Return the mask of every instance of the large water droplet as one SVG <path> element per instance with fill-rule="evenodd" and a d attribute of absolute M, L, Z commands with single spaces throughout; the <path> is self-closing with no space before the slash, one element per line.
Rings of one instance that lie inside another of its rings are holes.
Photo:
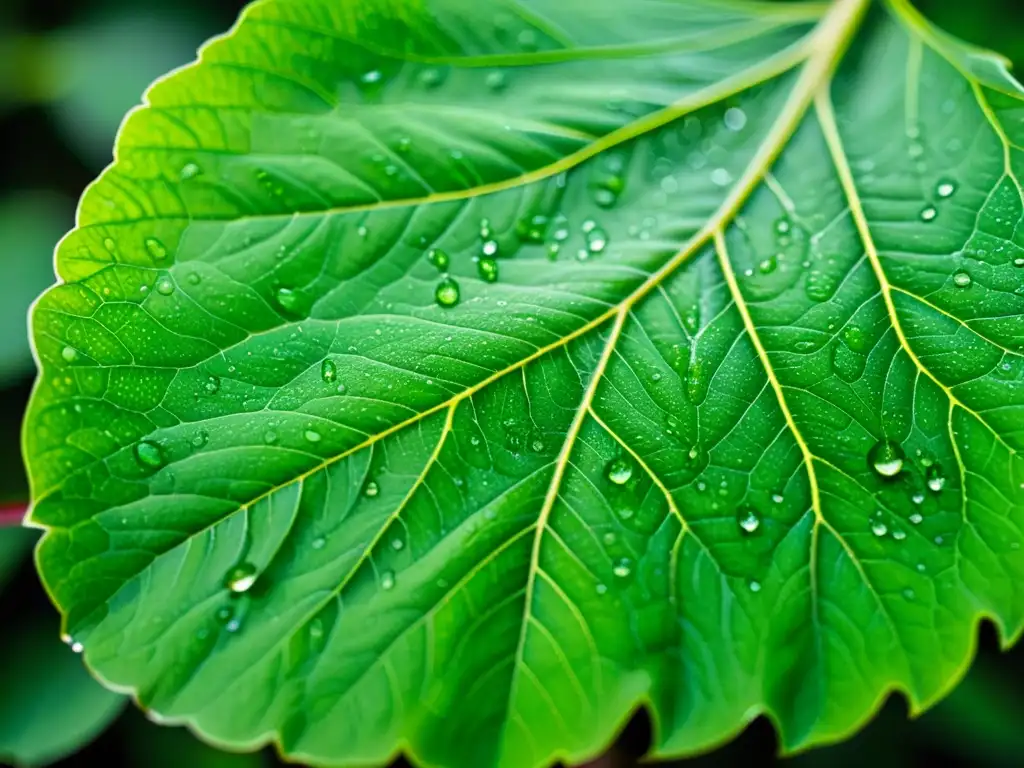
<path fill-rule="evenodd" d="M 167 256 L 167 250 L 163 244 L 157 238 L 148 238 L 144 240 L 145 248 L 154 260 L 164 260 Z"/>
<path fill-rule="evenodd" d="M 966 288 L 971 286 L 972 279 L 969 273 L 964 270 L 956 270 L 953 275 L 952 278 L 954 285 L 960 288 Z"/>
<path fill-rule="evenodd" d="M 742 507 L 737 510 L 736 517 L 737 523 L 742 531 L 747 534 L 754 534 L 760 527 L 761 521 L 755 510 L 750 507 Z"/>
<path fill-rule="evenodd" d="M 905 455 L 899 444 L 890 440 L 882 440 L 875 444 L 868 453 L 868 462 L 871 468 L 879 475 L 885 477 L 894 477 L 903 469 Z"/>
<path fill-rule="evenodd" d="M 76 361 L 78 357 L 78 351 L 74 347 L 66 346 L 61 350 L 61 356 L 64 361 L 68 363 L 72 363 Z"/>
<path fill-rule="evenodd" d="M 137 461 L 145 467 L 158 468 L 162 466 L 165 462 L 162 450 L 158 444 L 152 441 L 144 440 L 136 444 L 134 448 L 134 454 Z"/>
<path fill-rule="evenodd" d="M 427 253 L 427 258 L 429 262 L 440 271 L 446 271 L 449 265 L 450 260 L 449 256 L 444 250 L 437 248 L 432 248 Z"/>
<path fill-rule="evenodd" d="M 331 359 L 327 358 L 322 361 L 321 368 L 321 378 L 326 383 L 333 383 L 337 377 L 337 368 L 335 363 Z"/>
<path fill-rule="evenodd" d="M 498 262 L 492 258 L 486 257 L 481 257 L 477 263 L 478 273 L 482 280 L 491 283 L 496 282 L 498 278 Z"/>
<path fill-rule="evenodd" d="M 871 522 L 870 527 L 872 533 L 877 537 L 884 537 L 888 532 L 888 528 L 884 522 L 876 520 Z"/>
<path fill-rule="evenodd" d="M 237 593 L 243 593 L 249 590 L 255 582 L 257 577 L 257 569 L 255 565 L 249 562 L 244 562 L 232 568 L 225 577 L 224 584 L 231 591 Z"/>
<path fill-rule="evenodd" d="M 908 520 L 914 525 L 920 524 L 923 520 L 923 516 L 917 512 L 915 512 L 909 515 Z"/>
<path fill-rule="evenodd" d="M 617 485 L 623 485 L 629 481 L 632 477 L 633 469 L 631 462 L 622 457 L 611 460 L 606 469 L 606 475 L 609 481 Z"/>
<path fill-rule="evenodd" d="M 166 296 L 171 295 L 175 289 L 175 285 L 171 278 L 165 275 L 159 278 L 156 283 L 156 289 L 159 294 Z"/>
<path fill-rule="evenodd" d="M 435 299 L 438 305 L 447 308 L 453 307 L 460 301 L 460 289 L 458 284 L 452 277 L 444 277 L 438 284 L 435 290 Z"/>

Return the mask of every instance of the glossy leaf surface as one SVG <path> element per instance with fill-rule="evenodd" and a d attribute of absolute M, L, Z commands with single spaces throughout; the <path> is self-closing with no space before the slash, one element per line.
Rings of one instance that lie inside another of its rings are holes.
<path fill-rule="evenodd" d="M 978 619 L 990 616 L 1009 642 L 1024 621 L 1024 233 L 1024 94 L 998 58 L 945 37 L 902 2 L 816 5 L 636 2 L 540 0 L 516 3 L 284 0 L 253 4 L 232 33 L 202 49 L 199 63 L 156 84 L 120 133 L 116 161 L 82 197 L 79 225 L 58 248 L 59 285 L 42 296 L 32 320 L 42 371 L 25 430 L 37 524 L 48 529 L 38 554 L 41 573 L 90 667 L 161 715 L 233 747 L 275 740 L 289 757 L 320 764 L 381 764 L 401 748 L 429 766 L 536 766 L 594 756 L 640 703 L 653 712 L 656 755 L 688 754 L 726 740 L 762 711 L 772 716 L 788 749 L 836 740 L 858 727 L 892 688 L 904 691 L 917 711 L 949 690 L 970 661 Z"/>

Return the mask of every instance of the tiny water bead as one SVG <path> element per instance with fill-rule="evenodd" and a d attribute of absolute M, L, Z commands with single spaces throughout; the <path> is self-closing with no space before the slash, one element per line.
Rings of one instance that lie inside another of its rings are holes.
<path fill-rule="evenodd" d="M 136 444 L 133 451 L 136 459 L 141 465 L 151 468 L 160 468 L 165 462 L 162 450 L 158 444 L 152 441 L 144 440 Z"/>
<path fill-rule="evenodd" d="M 497 241 L 490 239 L 484 241 L 481 246 L 481 252 L 484 257 L 492 257 L 496 255 L 499 249 Z"/>
<path fill-rule="evenodd" d="M 761 591 L 762 587 L 761 583 L 755 580 L 751 580 L 748 585 L 750 592 L 757 593 Z"/>
<path fill-rule="evenodd" d="M 946 481 L 941 469 L 938 465 L 934 465 L 929 466 L 926 472 L 926 484 L 931 491 L 938 493 L 943 489 Z"/>
<path fill-rule="evenodd" d="M 294 312 L 299 309 L 302 298 L 301 293 L 292 289 L 286 287 L 282 287 L 276 290 L 275 297 L 277 302 L 281 308 L 289 312 Z"/>
<path fill-rule="evenodd" d="M 966 288 L 971 286 L 972 279 L 969 273 L 964 270 L 958 270 L 953 273 L 952 279 L 955 286 L 959 288 Z"/>
<path fill-rule="evenodd" d="M 70 346 L 65 346 L 61 352 L 61 356 L 64 361 L 68 363 L 72 363 L 76 361 L 78 357 L 78 351 L 74 348 Z"/>
<path fill-rule="evenodd" d="M 311 545 L 314 550 L 318 550 L 323 549 L 326 544 L 326 538 L 322 536 L 318 536 L 312 540 Z"/>
<path fill-rule="evenodd" d="M 900 529 L 894 529 L 892 532 L 893 539 L 897 541 L 901 541 L 905 539 L 907 535 L 906 532 Z"/>
<path fill-rule="evenodd" d="M 215 395 L 219 390 L 221 385 L 221 381 L 219 377 L 213 375 L 209 375 L 203 385 L 203 391 L 208 395 Z"/>
<path fill-rule="evenodd" d="M 194 178 L 200 174 L 201 170 L 197 163 L 189 162 L 183 165 L 179 173 L 180 180 L 186 181 Z"/>
<path fill-rule="evenodd" d="M 396 537 L 396 538 L 392 540 L 391 545 L 392 549 L 396 551 L 401 551 L 404 547 L 404 540 Z"/>
<path fill-rule="evenodd" d="M 360 76 L 360 81 L 364 84 L 374 84 L 379 83 L 382 79 L 382 73 L 378 70 L 371 70 Z"/>
<path fill-rule="evenodd" d="M 937 217 L 937 209 L 933 206 L 929 205 L 924 208 L 919 214 L 922 221 L 929 222 L 933 220 Z"/>
<path fill-rule="evenodd" d="M 440 271 L 446 271 L 449 265 L 450 261 L 449 255 L 443 250 L 438 248 L 434 248 L 427 251 L 427 261 Z"/>
<path fill-rule="evenodd" d="M 387 591 L 392 589 L 395 585 L 395 574 L 391 571 L 385 571 L 381 573 L 380 584 L 382 589 Z"/>
<path fill-rule="evenodd" d="M 884 537 L 888 532 L 888 527 L 884 522 L 876 520 L 871 522 L 870 527 L 871 532 L 877 537 Z"/>
<path fill-rule="evenodd" d="M 277 433 L 271 430 L 269 430 L 264 433 L 264 442 L 268 445 L 272 445 L 276 443 L 278 439 Z"/>
<path fill-rule="evenodd" d="M 460 289 L 458 284 L 452 277 L 444 277 L 438 284 L 435 290 L 435 299 L 438 305 L 445 308 L 450 308 L 455 306 L 460 301 Z"/>
<path fill-rule="evenodd" d="M 622 558 L 613 566 L 613 572 L 616 577 L 621 578 L 626 578 L 632 573 L 632 563 L 629 558 Z"/>
<path fill-rule="evenodd" d="M 485 78 L 485 86 L 493 92 L 498 92 L 504 90 L 508 84 L 508 79 L 505 73 L 501 71 L 491 71 Z"/>
<path fill-rule="evenodd" d="M 497 282 L 499 269 L 497 261 L 492 258 L 484 257 L 478 260 L 477 265 L 478 273 L 481 279 L 489 283 Z"/>
<path fill-rule="evenodd" d="M 940 182 L 937 187 L 936 190 L 937 195 L 941 198 L 948 198 L 952 196 L 955 190 L 955 185 L 951 182 Z"/>
<path fill-rule="evenodd" d="M 729 130 L 738 132 L 744 128 L 747 122 L 747 117 L 745 113 L 742 109 L 735 107 L 731 107 L 724 112 L 723 121 L 725 125 Z"/>
<path fill-rule="evenodd" d="M 761 524 L 761 520 L 753 508 L 749 507 L 742 507 L 737 510 L 736 517 L 737 523 L 740 529 L 746 534 L 752 534 L 758 531 Z"/>
<path fill-rule="evenodd" d="M 257 577 L 257 569 L 255 565 L 248 562 L 244 562 L 232 568 L 225 577 L 224 584 L 231 592 L 238 593 L 243 593 L 249 590 L 255 582 Z"/>
<path fill-rule="evenodd" d="M 778 261 L 776 255 L 772 255 L 762 260 L 758 263 L 758 271 L 762 274 L 770 274 L 775 271 L 778 265 Z"/>
<path fill-rule="evenodd" d="M 1024 268 L 1024 257 L 1016 257 L 1012 262 L 1015 267 L 1020 268 Z"/>
<path fill-rule="evenodd" d="M 159 294 L 166 296 L 171 295 L 175 289 L 175 285 L 169 276 L 163 276 L 156 282 L 156 289 Z"/>
<path fill-rule="evenodd" d="M 868 453 L 868 462 L 871 468 L 879 475 L 883 477 L 894 477 L 903 469 L 905 455 L 899 444 L 890 440 L 882 440 L 875 444 Z"/>
<path fill-rule="evenodd" d="M 327 358 L 322 361 L 321 368 L 321 377 L 324 382 L 329 384 L 335 382 L 337 375 L 337 366 L 331 359 Z"/>
<path fill-rule="evenodd" d="M 304 438 L 309 442 L 313 443 L 317 443 L 321 441 L 322 437 L 320 433 L 312 429 L 308 429 L 304 431 Z"/>
<path fill-rule="evenodd" d="M 916 512 L 909 515 L 908 519 L 911 524 L 915 525 L 919 525 L 923 520 L 923 516 L 919 513 Z"/>
<path fill-rule="evenodd" d="M 372 498 L 377 497 L 379 493 L 379 487 L 376 482 L 372 480 L 366 483 L 363 493 L 365 497 Z"/>
<path fill-rule="evenodd" d="M 144 240 L 144 245 L 147 251 L 153 259 L 159 261 L 165 259 L 168 253 L 166 248 L 161 241 L 155 238 L 148 238 Z"/>
<path fill-rule="evenodd" d="M 608 244 L 608 236 L 601 228 L 595 228 L 588 233 L 587 240 L 587 248 L 590 253 L 594 254 L 602 252 Z"/>
<path fill-rule="evenodd" d="M 606 471 L 606 475 L 609 481 L 617 485 L 624 485 L 631 479 L 633 471 L 632 463 L 621 457 L 613 460 L 608 464 Z"/>

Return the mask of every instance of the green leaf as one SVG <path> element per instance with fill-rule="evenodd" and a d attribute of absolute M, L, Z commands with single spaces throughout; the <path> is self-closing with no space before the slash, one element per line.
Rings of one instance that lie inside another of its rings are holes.
<path fill-rule="evenodd" d="M 57 285 L 38 302 L 32 321 L 42 372 L 24 431 L 38 525 L 48 528 L 37 555 L 41 574 L 89 666 L 161 716 L 234 748 L 274 741 L 293 760 L 348 765 L 383 763 L 401 749 L 428 766 L 534 766 L 583 760 L 601 751 L 636 706 L 652 711 L 655 756 L 692 754 L 725 741 L 761 712 L 773 718 L 787 751 L 837 740 L 857 729 L 893 690 L 906 694 L 915 713 L 940 699 L 966 670 L 983 616 L 1011 643 L 1024 622 L 1024 199 L 1024 94 L 998 57 L 965 46 L 926 24 L 904 1 L 786 4 L 533 0 L 522 2 L 272 0 L 251 5 L 231 33 L 203 48 L 197 64 L 158 82 L 121 130 L 115 162 L 83 196 L 78 227 L 60 244 Z"/>
<path fill-rule="evenodd" d="M 0 668 L 0 761 L 17 765 L 45 765 L 73 752 L 96 736 L 120 713 L 126 702 L 125 697 L 108 691 L 89 676 L 73 653 L 59 642 L 49 621 L 22 622 L 6 627 L 0 642 L 3 664 Z"/>

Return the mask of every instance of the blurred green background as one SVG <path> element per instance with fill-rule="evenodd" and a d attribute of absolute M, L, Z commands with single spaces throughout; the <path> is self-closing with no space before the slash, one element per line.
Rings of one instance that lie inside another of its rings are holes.
<path fill-rule="evenodd" d="M 0 0 L 0 134 L 5 155 L 0 180 L 0 388 L 6 406 L 0 413 L 0 527 L 0 576 L 0 764 L 22 765 L 188 766 L 194 768 L 269 766 L 280 764 L 271 751 L 250 755 L 223 754 L 202 744 L 183 729 L 158 727 L 118 695 L 105 691 L 86 674 L 76 654 L 59 640 L 57 616 L 38 585 L 29 555 L 36 534 L 9 525 L 19 517 L 28 494 L 19 452 L 20 419 L 31 387 L 33 365 L 27 341 L 26 313 L 31 300 L 53 281 L 52 250 L 59 237 L 73 225 L 76 198 L 110 160 L 114 133 L 125 112 L 139 101 L 144 88 L 156 77 L 191 60 L 201 41 L 230 27 L 244 3 L 231 0 Z M 1001 654 L 994 631 L 987 625 L 982 629 L 978 660 L 967 678 L 947 700 L 920 718 L 909 721 L 904 700 L 895 696 L 864 731 L 847 743 L 780 761 L 771 725 L 762 718 L 754 722 L 735 742 L 710 755 L 670 764 L 681 766 L 771 765 L 779 761 L 794 768 L 872 764 L 873 768 L 927 765 L 1024 766 L 1024 646 Z M 1024 72 L 1024 0 L 917 0 L 918 7 L 949 32 L 1006 54 Z M 642 713 L 627 726 L 613 749 L 593 766 L 621 768 L 634 765 L 650 739 L 650 724 Z"/>

